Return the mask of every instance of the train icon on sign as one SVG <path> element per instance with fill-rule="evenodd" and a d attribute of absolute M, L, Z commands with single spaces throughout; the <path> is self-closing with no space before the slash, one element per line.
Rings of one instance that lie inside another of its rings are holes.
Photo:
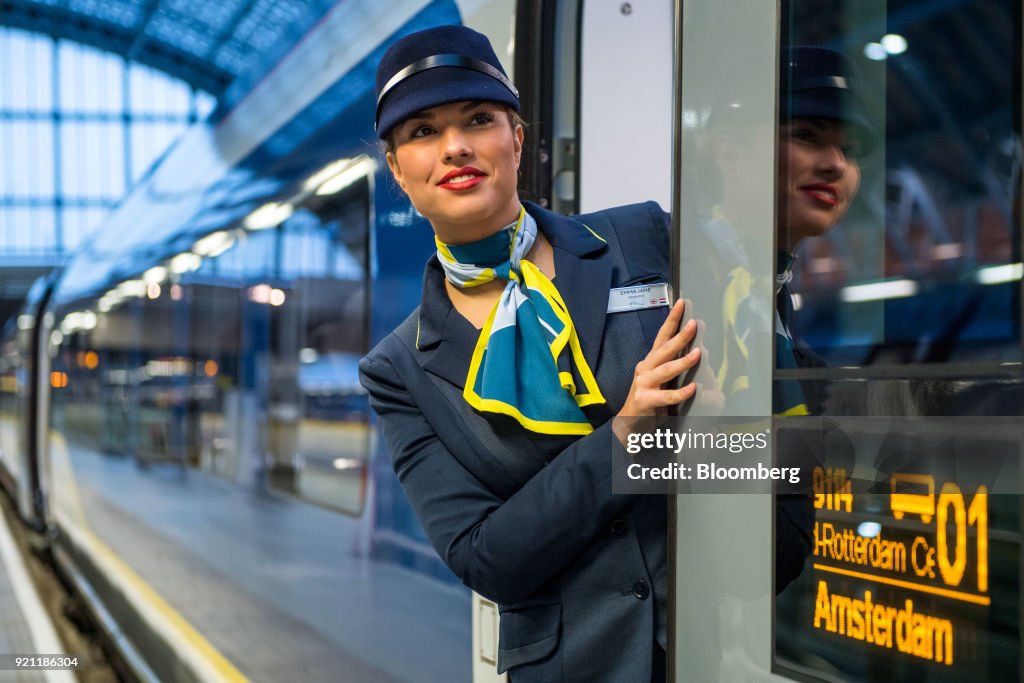
<path fill-rule="evenodd" d="M 906 514 L 919 515 L 922 521 L 926 524 L 930 523 L 935 513 L 935 480 L 931 475 L 899 473 L 894 473 L 891 478 L 891 494 L 890 505 L 893 516 L 897 519 L 902 519 Z"/>

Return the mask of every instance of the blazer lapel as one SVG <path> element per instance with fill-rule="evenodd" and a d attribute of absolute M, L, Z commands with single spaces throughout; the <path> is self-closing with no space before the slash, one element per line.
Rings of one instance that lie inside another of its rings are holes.
<path fill-rule="evenodd" d="M 592 369 L 596 369 L 598 358 L 600 354 L 608 302 L 608 294 L 612 279 L 612 265 L 610 259 L 580 258 L 567 250 L 555 249 L 555 265 L 557 276 L 557 287 L 567 306 L 588 364 Z"/>
<path fill-rule="evenodd" d="M 478 332 L 473 326 L 452 308 L 445 326 L 444 336 L 435 350 L 423 364 L 425 370 L 442 378 L 460 388 L 464 388 L 477 338 Z"/>
<path fill-rule="evenodd" d="M 612 258 L 601 258 L 607 250 L 607 244 L 593 232 L 577 221 L 545 210 L 531 203 L 526 203 L 527 208 L 551 243 L 554 251 L 557 288 L 567 306 L 582 347 L 585 358 L 592 369 L 596 369 L 601 349 L 610 288 L 613 274 Z"/>
<path fill-rule="evenodd" d="M 417 349 L 425 354 L 421 365 L 424 370 L 442 378 L 460 388 L 464 388 L 472 355 L 479 333 L 469 322 L 454 309 L 445 290 L 443 272 L 435 256 L 431 258 L 425 270 L 423 284 L 423 295 L 420 310 L 417 340 Z"/>

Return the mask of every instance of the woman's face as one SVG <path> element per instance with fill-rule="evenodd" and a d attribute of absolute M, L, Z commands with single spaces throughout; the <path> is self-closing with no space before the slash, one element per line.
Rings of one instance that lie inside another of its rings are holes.
<path fill-rule="evenodd" d="M 842 122 L 830 119 L 795 119 L 779 126 L 777 206 L 780 245 L 791 251 L 802 238 L 822 235 L 834 226 L 847 211 L 857 192 L 860 180 L 860 172 L 858 160 L 859 146 Z"/>
<path fill-rule="evenodd" d="M 463 101 L 434 107 L 417 113 L 397 126 L 393 132 L 394 151 L 387 155 L 388 164 L 395 178 L 417 210 L 430 221 L 439 239 L 448 244 L 464 244 L 482 239 L 515 220 L 518 215 L 520 204 L 517 193 L 517 178 L 524 134 L 521 126 L 512 127 L 505 105 L 486 102 L 469 102 Z"/>

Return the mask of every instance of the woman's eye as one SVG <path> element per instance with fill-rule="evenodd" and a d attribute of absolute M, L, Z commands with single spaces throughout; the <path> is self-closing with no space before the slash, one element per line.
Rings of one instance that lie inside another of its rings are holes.
<path fill-rule="evenodd" d="M 424 125 L 414 127 L 410 132 L 409 135 L 410 138 L 417 138 L 426 136 L 431 134 L 433 130 L 430 126 Z"/>
<path fill-rule="evenodd" d="M 863 147 L 860 141 L 855 139 L 853 139 L 845 142 L 841 147 L 844 156 L 850 159 L 859 159 L 863 152 Z"/>
<path fill-rule="evenodd" d="M 817 142 L 818 136 L 814 130 L 809 128 L 797 128 L 791 132 L 790 136 L 795 139 L 806 142 L 813 143 Z"/>
<path fill-rule="evenodd" d="M 485 112 L 477 112 L 472 116 L 471 120 L 471 124 L 477 125 L 489 123 L 493 121 L 494 117 L 491 113 Z"/>

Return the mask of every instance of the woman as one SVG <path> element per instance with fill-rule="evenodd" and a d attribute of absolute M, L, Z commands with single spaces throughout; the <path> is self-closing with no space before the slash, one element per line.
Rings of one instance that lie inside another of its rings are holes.
<path fill-rule="evenodd" d="M 857 78 L 852 64 L 839 53 L 824 48 L 810 47 L 792 47 L 784 49 L 781 83 L 777 202 L 780 247 L 791 254 L 803 238 L 824 235 L 844 216 L 860 187 L 860 158 L 874 147 L 876 135 L 868 120 L 857 90 Z"/>
<path fill-rule="evenodd" d="M 501 605 L 498 669 L 514 680 L 663 680 L 666 639 L 666 509 L 663 497 L 613 495 L 611 481 L 612 417 L 643 416 L 694 397 L 694 383 L 675 389 L 662 386 L 697 365 L 701 351 L 688 349 L 697 329 L 692 320 L 681 327 L 682 303 L 610 307 L 610 297 L 641 285 L 660 291 L 670 275 L 666 215 L 654 204 L 630 206 L 569 219 L 517 199 L 517 174 L 524 136 L 517 94 L 484 36 L 462 26 L 445 26 L 409 35 L 388 49 L 378 68 L 377 130 L 395 179 L 434 230 L 439 253 L 426 266 L 421 307 L 362 361 L 360 370 L 404 488 L 437 553 L 465 584 Z"/>
<path fill-rule="evenodd" d="M 797 246 L 804 238 L 822 236 L 832 229 L 847 212 L 861 185 L 860 159 L 872 150 L 877 136 L 869 122 L 858 92 L 858 79 L 853 65 L 840 53 L 819 47 L 791 47 L 783 50 L 777 158 L 778 162 L 777 207 L 777 245 L 779 250 L 777 276 L 776 364 L 778 368 L 825 365 L 801 340 L 795 330 L 792 301 L 788 286 L 791 279 Z M 822 390 L 814 383 L 776 382 L 773 394 L 773 411 L 777 414 L 819 414 L 823 407 Z"/>

